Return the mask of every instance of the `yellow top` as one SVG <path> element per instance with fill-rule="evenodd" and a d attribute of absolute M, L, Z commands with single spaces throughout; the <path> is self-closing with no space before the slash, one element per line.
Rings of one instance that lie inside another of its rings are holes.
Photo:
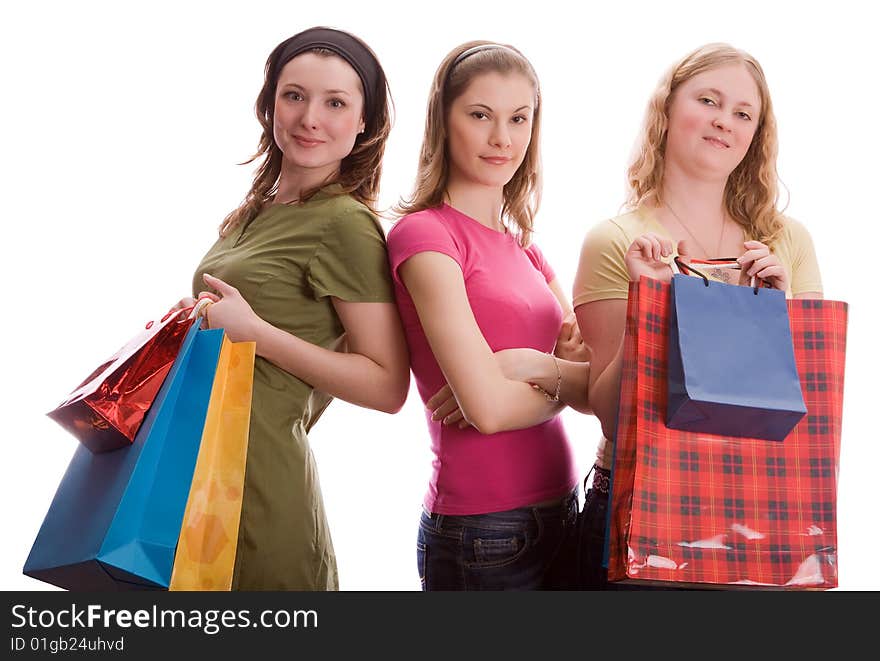
<path fill-rule="evenodd" d="M 582 247 L 578 270 L 575 278 L 573 303 L 575 307 L 581 304 L 599 300 L 627 298 L 629 278 L 624 259 L 624 255 L 635 238 L 648 232 L 672 239 L 671 235 L 649 209 L 642 207 L 628 213 L 598 223 L 587 234 Z M 822 292 L 821 278 L 812 240 L 806 228 L 799 222 L 786 217 L 784 231 L 771 251 L 778 256 L 790 275 L 791 289 L 785 293 L 787 297 L 806 292 Z"/>

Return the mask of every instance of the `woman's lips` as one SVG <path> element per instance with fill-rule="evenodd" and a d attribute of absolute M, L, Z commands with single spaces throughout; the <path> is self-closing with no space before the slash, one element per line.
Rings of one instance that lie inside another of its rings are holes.
<path fill-rule="evenodd" d="M 325 142 L 321 140 L 307 138 L 303 136 L 293 135 L 294 140 L 301 146 L 306 148 L 310 148 L 317 147 Z"/>
<path fill-rule="evenodd" d="M 491 164 L 496 165 L 503 165 L 509 162 L 511 159 L 507 157 L 501 157 L 481 156 L 481 159 Z"/>
<path fill-rule="evenodd" d="M 731 146 L 727 142 L 720 138 L 712 136 L 708 136 L 703 138 L 705 140 L 714 146 L 725 149 L 729 148 Z"/>

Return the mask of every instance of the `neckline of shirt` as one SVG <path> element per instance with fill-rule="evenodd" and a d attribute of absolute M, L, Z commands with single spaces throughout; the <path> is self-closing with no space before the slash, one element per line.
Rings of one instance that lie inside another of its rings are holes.
<path fill-rule="evenodd" d="M 449 211 L 455 216 L 477 225 L 487 232 L 489 232 L 494 235 L 507 238 L 511 236 L 511 234 L 506 226 L 504 232 L 490 228 L 478 220 L 468 215 L 445 202 L 443 202 L 440 208 L 445 211 Z"/>

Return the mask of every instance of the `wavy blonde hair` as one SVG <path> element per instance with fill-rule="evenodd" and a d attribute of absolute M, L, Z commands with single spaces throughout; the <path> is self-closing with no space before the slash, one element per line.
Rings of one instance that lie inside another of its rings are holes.
<path fill-rule="evenodd" d="M 414 191 L 409 199 L 402 199 L 393 209 L 397 217 L 442 205 L 448 181 L 450 159 L 448 153 L 447 134 L 448 112 L 453 102 L 462 95 L 476 77 L 491 72 L 505 75 L 515 73 L 525 76 L 533 86 L 535 94 L 535 106 L 532 118 L 530 142 L 522 163 L 503 189 L 502 218 L 507 225 L 510 220 L 518 227 L 518 239 L 521 246 L 527 247 L 530 243 L 541 194 L 540 139 L 540 90 L 538 78 L 530 62 L 516 49 L 508 45 L 485 41 L 470 41 L 455 48 L 444 58 L 435 74 L 429 95 L 425 129 Z M 476 46 L 497 46 L 474 52 L 456 64 L 456 59 L 464 52 Z"/>
<path fill-rule="evenodd" d="M 777 206 L 779 196 L 776 163 L 778 146 L 777 125 L 765 76 L 760 64 L 750 54 L 723 43 L 711 43 L 694 50 L 667 71 L 649 101 L 635 158 L 629 168 L 627 177 L 629 192 L 626 206 L 632 209 L 648 201 L 661 206 L 669 107 L 679 86 L 694 76 L 706 71 L 733 64 L 742 64 L 753 78 L 759 90 L 761 109 L 755 134 L 744 158 L 728 177 L 724 193 L 724 203 L 728 213 L 752 237 L 770 246 L 778 239 L 784 225 L 783 217 Z"/>
<path fill-rule="evenodd" d="M 219 227 L 220 236 L 227 236 L 231 230 L 254 219 L 276 195 L 282 166 L 283 154 L 274 139 L 273 131 L 276 87 L 279 74 L 276 65 L 290 39 L 277 45 L 267 60 L 264 73 L 264 83 L 255 104 L 255 112 L 262 129 L 256 153 L 241 164 L 248 164 L 263 158 L 255 173 L 252 186 L 241 205 L 227 215 Z M 362 44 L 373 56 L 378 71 L 381 96 L 374 104 L 372 116 L 367 116 L 368 109 L 364 107 L 365 133 L 358 134 L 353 149 L 342 161 L 339 174 L 335 182 L 341 185 L 343 193 L 349 194 L 377 214 L 375 206 L 378 194 L 383 157 L 392 122 L 390 90 L 383 70 L 374 52 L 361 40 L 347 33 Z M 336 57 L 346 61 L 332 50 L 317 47 L 306 51 L 324 57 Z M 324 186 L 332 182 L 328 182 L 302 193 L 299 202 L 305 202 Z"/>

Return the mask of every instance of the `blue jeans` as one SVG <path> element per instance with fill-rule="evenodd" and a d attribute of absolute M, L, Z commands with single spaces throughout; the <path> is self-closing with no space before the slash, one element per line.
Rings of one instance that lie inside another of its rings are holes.
<path fill-rule="evenodd" d="M 500 512 L 462 516 L 422 513 L 417 540 L 417 563 L 423 590 L 516 590 L 571 589 L 575 587 L 576 573 L 575 554 L 576 548 L 577 492 L 576 488 L 558 504 L 539 507 L 531 506 Z"/>
<path fill-rule="evenodd" d="M 613 583 L 609 583 L 607 579 L 607 570 L 603 565 L 607 517 L 609 500 L 607 494 L 600 493 L 593 489 L 587 489 L 583 510 L 579 518 L 577 550 L 579 570 L 579 588 L 583 590 L 612 590 L 618 587 Z"/>
<path fill-rule="evenodd" d="M 577 581 L 578 589 L 586 590 L 633 591 L 676 590 L 683 589 L 671 584 L 667 587 L 660 585 L 655 586 L 622 582 L 608 582 L 608 569 L 603 566 L 609 505 L 608 480 L 610 475 L 608 471 L 594 466 L 595 473 L 593 487 L 587 490 L 583 510 L 579 516 L 576 549 L 578 572 Z"/>

